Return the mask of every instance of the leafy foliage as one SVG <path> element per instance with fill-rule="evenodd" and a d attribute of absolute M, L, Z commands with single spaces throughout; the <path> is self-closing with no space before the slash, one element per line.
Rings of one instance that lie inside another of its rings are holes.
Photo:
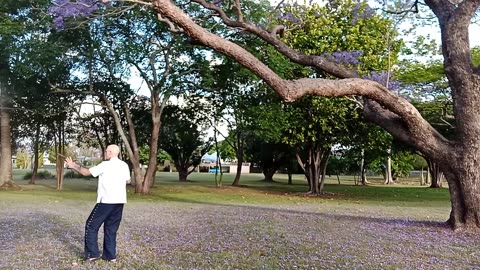
<path fill-rule="evenodd" d="M 394 60 L 403 42 L 394 39 L 397 35 L 392 26 L 392 22 L 376 14 L 365 1 L 342 0 L 340 1 L 329 1 L 324 5 L 314 3 L 310 6 L 295 4 L 283 4 L 277 17 L 279 22 L 285 25 L 287 29 L 284 40 L 292 47 L 308 55 L 325 55 L 330 56 L 339 62 L 356 68 L 362 74 L 368 73 L 372 70 L 379 71 L 386 70 L 392 60 Z"/>
<path fill-rule="evenodd" d="M 204 133 L 200 129 L 202 120 L 196 119 L 195 112 L 194 110 L 183 109 L 176 106 L 170 105 L 165 108 L 163 116 L 162 115 L 163 122 L 160 141 L 160 147 L 170 155 L 178 172 L 181 181 L 186 181 L 186 177 L 193 171 L 192 167 L 194 168 L 200 164 L 202 156 L 207 153 L 210 147 L 210 142 L 204 142 Z"/>

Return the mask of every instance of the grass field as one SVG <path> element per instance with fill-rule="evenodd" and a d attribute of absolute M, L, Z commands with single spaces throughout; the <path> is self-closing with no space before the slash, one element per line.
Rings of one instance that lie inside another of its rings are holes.
<path fill-rule="evenodd" d="M 28 185 L 26 180 L 21 180 L 22 171 L 15 171 L 16 183 L 23 188 L 19 191 L 0 191 L 0 225 L 4 233 L 0 234 L 0 269 L 480 269 L 479 252 L 480 237 L 476 234 L 456 233 L 445 226 L 444 221 L 448 218 L 450 207 L 448 189 L 432 189 L 416 185 L 417 180 L 401 180 L 398 185 L 384 186 L 379 179 L 371 178 L 371 186 L 354 186 L 352 177 L 342 177 L 339 185 L 335 176 L 328 179 L 324 196 L 318 197 L 305 196 L 306 183 L 302 176 L 295 176 L 293 185 L 287 185 L 286 175 L 277 175 L 274 183 L 263 182 L 260 174 L 243 175 L 241 182 L 242 187 L 230 187 L 234 175 L 226 173 L 223 188 L 215 188 L 213 174 L 192 174 L 188 183 L 179 183 L 175 173 L 159 173 L 151 195 L 145 196 L 136 195 L 129 187 L 129 203 L 125 206 L 124 216 L 118 237 L 118 263 L 97 262 L 92 265 L 81 264 L 84 223 L 95 202 L 96 181 L 87 179 L 66 179 L 63 191 L 56 191 L 55 180 L 39 180 L 36 185 Z"/>

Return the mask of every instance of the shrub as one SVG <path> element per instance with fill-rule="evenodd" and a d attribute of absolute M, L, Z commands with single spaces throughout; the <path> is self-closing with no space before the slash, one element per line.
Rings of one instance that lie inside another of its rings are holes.
<path fill-rule="evenodd" d="M 64 178 L 88 178 L 88 179 L 92 177 L 93 176 L 85 176 L 72 170 L 67 171 L 64 175 Z"/>
<path fill-rule="evenodd" d="M 51 173 L 48 171 L 45 170 L 37 172 L 37 178 L 35 179 L 51 179 L 56 177 Z M 28 173 L 24 175 L 23 179 L 26 180 L 31 179 L 33 173 L 32 172 L 28 172 Z"/>

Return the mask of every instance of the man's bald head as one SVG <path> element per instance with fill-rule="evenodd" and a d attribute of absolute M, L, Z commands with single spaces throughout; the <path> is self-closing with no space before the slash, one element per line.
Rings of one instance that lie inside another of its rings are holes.
<path fill-rule="evenodd" d="M 111 159 L 113 157 L 118 157 L 119 153 L 120 153 L 120 149 L 117 145 L 113 144 L 111 145 L 109 145 L 106 150 L 106 154 L 105 156 L 107 160 Z"/>

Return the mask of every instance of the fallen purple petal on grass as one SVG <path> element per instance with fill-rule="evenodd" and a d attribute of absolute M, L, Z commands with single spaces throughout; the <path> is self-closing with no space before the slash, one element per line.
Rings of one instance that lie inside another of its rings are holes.
<path fill-rule="evenodd" d="M 456 233 L 446 227 L 440 217 L 426 219 L 407 215 L 391 215 L 386 208 L 367 209 L 359 213 L 355 208 L 330 206 L 326 208 L 319 208 L 316 204 L 262 206 L 218 205 L 213 204 L 132 202 L 126 205 L 118 237 L 118 269 L 454 269 L 459 265 L 472 269 L 479 268 L 477 248 L 480 244 L 480 236 Z M 76 262 L 75 269 L 89 269 L 77 261 L 82 255 L 84 222 L 90 211 L 92 204 L 83 203 L 79 205 L 75 203 L 56 205 L 40 202 L 15 201 L 6 203 L 0 211 L 0 227 L 7 228 L 0 236 L 0 269 L 70 269 Z M 99 261 L 95 269 L 110 269 L 110 265 Z M 104 237 L 100 229 L 99 239 Z"/>

